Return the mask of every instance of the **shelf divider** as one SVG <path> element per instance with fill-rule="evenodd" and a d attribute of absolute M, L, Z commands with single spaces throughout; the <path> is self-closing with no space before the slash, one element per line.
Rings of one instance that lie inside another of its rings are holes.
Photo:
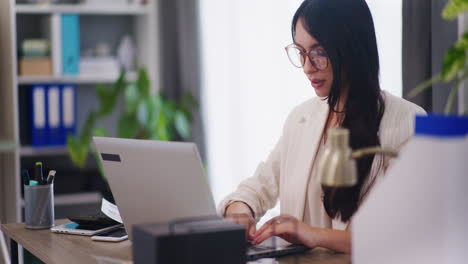
<path fill-rule="evenodd" d="M 67 14 L 69 13 L 85 15 L 87 14 L 92 15 L 144 15 L 149 12 L 147 6 L 143 5 L 130 4 L 126 5 L 101 5 L 79 4 L 18 4 L 14 7 L 17 14 L 51 14 L 55 13 L 60 14 Z"/>
<path fill-rule="evenodd" d="M 66 146 L 58 146 L 42 147 L 22 146 L 20 149 L 20 154 L 22 157 L 33 156 L 45 156 L 62 155 L 66 155 L 68 154 Z"/>
<path fill-rule="evenodd" d="M 114 75 L 110 75 L 108 76 L 104 75 L 88 76 L 82 76 L 79 75 L 75 76 L 57 76 L 59 77 L 51 76 L 18 76 L 18 83 L 21 85 L 28 85 L 40 83 L 43 84 L 54 84 L 59 83 L 59 84 L 63 83 L 68 84 L 68 83 L 77 84 L 95 84 L 102 83 L 106 84 L 113 83 L 118 80 L 118 76 Z M 137 77 L 137 73 L 127 73 L 127 81 L 134 81 Z"/>
<path fill-rule="evenodd" d="M 0 140 L 0 153 L 5 152 L 10 152 L 15 151 L 17 147 L 15 143 L 11 141 Z"/>

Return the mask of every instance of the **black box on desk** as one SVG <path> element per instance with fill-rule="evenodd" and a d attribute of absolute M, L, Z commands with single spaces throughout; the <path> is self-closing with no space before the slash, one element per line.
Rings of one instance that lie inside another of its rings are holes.
<path fill-rule="evenodd" d="M 209 218 L 186 220 L 169 223 L 159 224 L 151 224 L 135 225 L 133 228 L 133 258 L 135 264 L 149 263 L 154 264 L 197 264 L 201 263 L 206 264 L 242 264 L 246 263 L 246 246 L 245 229 L 240 225 L 229 222 L 221 218 Z"/>

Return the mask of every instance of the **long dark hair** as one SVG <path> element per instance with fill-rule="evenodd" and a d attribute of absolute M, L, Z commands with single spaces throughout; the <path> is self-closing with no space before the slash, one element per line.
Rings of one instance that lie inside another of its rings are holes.
<path fill-rule="evenodd" d="M 370 11 L 365 0 L 305 0 L 296 12 L 293 18 L 292 27 L 293 40 L 297 23 L 300 18 L 306 29 L 322 46 L 328 54 L 332 67 L 334 79 L 327 99 L 330 111 L 336 111 L 343 89 L 348 88 L 347 100 L 344 106 L 345 117 L 341 125 L 350 130 L 350 145 L 354 149 L 370 146 L 380 145 L 378 131 L 385 107 L 379 84 L 379 60 L 374 25 Z M 343 222 L 348 222 L 358 208 L 361 194 L 364 184 L 369 176 L 374 156 L 370 155 L 361 159 L 357 162 L 358 168 L 358 183 L 353 187 L 339 188 L 322 186 L 324 207 L 328 215 L 333 218 L 340 217 Z"/>

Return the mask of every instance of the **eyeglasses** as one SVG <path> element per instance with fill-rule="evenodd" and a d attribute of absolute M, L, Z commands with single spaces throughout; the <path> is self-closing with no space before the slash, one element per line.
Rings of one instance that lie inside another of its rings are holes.
<path fill-rule="evenodd" d="M 298 68 L 302 68 L 305 64 L 306 56 L 308 57 L 312 65 L 318 70 L 325 70 L 328 66 L 328 55 L 324 50 L 320 48 L 316 49 L 312 49 L 312 50 L 308 52 L 300 46 L 293 43 L 285 47 L 286 52 L 289 59 L 294 66 Z"/>

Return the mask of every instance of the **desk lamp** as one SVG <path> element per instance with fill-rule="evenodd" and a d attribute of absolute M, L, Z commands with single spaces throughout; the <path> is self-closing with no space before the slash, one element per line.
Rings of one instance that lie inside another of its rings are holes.
<path fill-rule="evenodd" d="M 323 185 L 333 187 L 350 187 L 355 185 L 358 181 L 356 160 L 364 156 L 372 154 L 385 154 L 393 157 L 397 157 L 397 152 L 392 150 L 382 148 L 378 146 L 362 148 L 354 151 L 349 147 L 349 130 L 345 128 L 334 128 L 329 129 L 328 138 L 329 142 L 328 146 L 325 150 L 323 155 L 319 161 L 317 171 L 319 178 L 319 182 Z"/>

